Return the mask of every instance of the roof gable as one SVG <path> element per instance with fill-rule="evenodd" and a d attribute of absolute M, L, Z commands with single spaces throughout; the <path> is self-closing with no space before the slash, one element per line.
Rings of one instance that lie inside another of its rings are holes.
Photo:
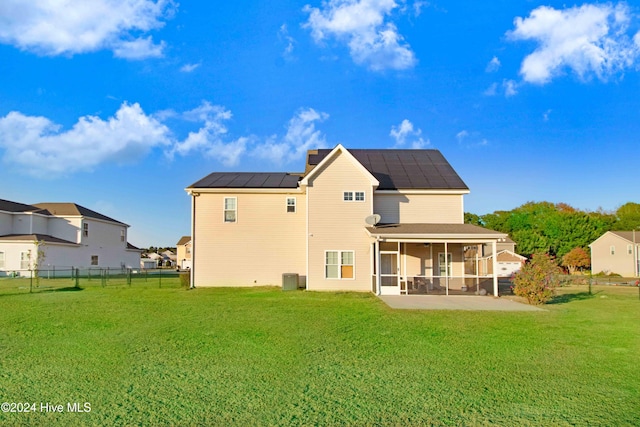
<path fill-rule="evenodd" d="M 421 189 L 438 190 L 459 190 L 468 191 L 468 187 L 438 150 L 430 149 L 410 150 L 388 149 L 346 149 L 379 183 L 377 190 Z M 334 150 L 323 149 L 308 152 L 307 169 L 312 173 Z"/>
<path fill-rule="evenodd" d="M 372 186 L 378 187 L 380 183 L 362 163 L 352 155 L 350 151 L 345 148 L 339 143 L 333 150 L 319 150 L 317 151 L 328 151 L 320 161 L 315 166 L 310 172 L 306 174 L 304 178 L 300 181 L 300 185 L 303 186 L 308 185 L 310 180 L 320 173 L 325 165 L 336 156 L 340 154 L 344 155 L 354 166 L 359 171 L 369 180 Z M 309 157 L 313 156 L 309 153 Z"/>

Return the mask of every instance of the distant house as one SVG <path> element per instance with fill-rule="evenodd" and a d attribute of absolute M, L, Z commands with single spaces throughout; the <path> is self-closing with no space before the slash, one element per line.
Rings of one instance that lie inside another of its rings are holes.
<path fill-rule="evenodd" d="M 510 277 L 519 270 L 526 261 L 527 258 L 515 252 L 516 243 L 508 237 L 500 240 L 496 245 L 497 260 L 496 264 L 498 277 Z M 493 246 L 488 244 L 469 247 L 467 253 L 467 271 L 478 272 L 479 275 L 489 275 L 493 274 Z M 474 260 L 476 247 L 478 248 L 477 259 Z"/>
<path fill-rule="evenodd" d="M 591 250 L 591 266 L 592 272 L 597 273 L 602 272 L 619 274 L 624 277 L 637 277 L 640 270 L 640 251 L 639 247 L 640 235 L 640 231 L 608 231 L 589 245 Z"/>
<path fill-rule="evenodd" d="M 68 269 L 72 267 L 131 268 L 138 268 L 142 251 L 126 241 L 129 225 L 74 203 L 42 203 L 30 205 L 0 199 L 0 276 L 12 274 L 29 274 L 28 271 L 37 268 L 41 271 L 55 269 Z"/>
<path fill-rule="evenodd" d="M 179 269 L 185 270 L 191 268 L 192 260 L 191 256 L 193 251 L 191 249 L 192 245 L 191 240 L 191 236 L 182 236 L 178 242 L 176 246 L 177 256 L 177 265 Z"/>
<path fill-rule="evenodd" d="M 483 276 L 465 271 L 465 247 L 472 245 L 491 245 L 495 254 L 498 240 L 506 238 L 506 234 L 464 223 L 463 197 L 470 190 L 438 150 L 422 150 L 347 149 L 340 144 L 333 149 L 309 150 L 304 173 L 212 173 L 185 189 L 192 198 L 192 257 L 191 286 L 244 286 L 292 284 L 309 290 L 328 291 L 367 291 L 385 295 L 418 294 L 466 294 L 476 292 L 498 294 L 497 275 Z"/>
<path fill-rule="evenodd" d="M 157 261 L 149 258 L 141 258 L 140 263 L 140 268 L 145 269 L 156 269 L 158 264 Z"/>

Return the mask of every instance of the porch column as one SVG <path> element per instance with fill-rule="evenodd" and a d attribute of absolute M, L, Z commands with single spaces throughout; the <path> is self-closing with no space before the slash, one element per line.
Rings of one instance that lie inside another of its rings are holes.
<path fill-rule="evenodd" d="M 493 255 L 492 259 L 493 271 L 493 280 L 494 296 L 497 297 L 498 295 L 498 280 L 497 271 L 498 267 L 497 260 L 497 241 L 495 240 L 493 241 L 492 242 L 492 251 Z"/>
<path fill-rule="evenodd" d="M 449 293 L 449 281 L 448 266 L 449 268 L 448 259 L 448 242 L 444 241 L 444 255 L 445 261 L 444 259 L 445 267 L 445 276 L 446 294 L 448 297 Z"/>
<path fill-rule="evenodd" d="M 376 239 L 374 246 L 375 255 L 375 259 L 376 285 L 376 291 L 377 295 L 381 295 L 381 279 L 380 272 L 381 270 L 380 265 L 381 261 L 380 248 L 380 244 L 378 239 Z"/>

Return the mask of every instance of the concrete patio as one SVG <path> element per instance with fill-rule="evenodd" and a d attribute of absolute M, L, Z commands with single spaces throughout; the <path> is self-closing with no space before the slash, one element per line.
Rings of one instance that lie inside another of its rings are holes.
<path fill-rule="evenodd" d="M 541 308 L 513 301 L 508 299 L 485 296 L 448 296 L 426 295 L 404 295 L 398 296 L 395 295 L 391 296 L 379 296 L 388 306 L 394 309 L 435 310 L 458 310 L 481 311 L 547 311 Z"/>

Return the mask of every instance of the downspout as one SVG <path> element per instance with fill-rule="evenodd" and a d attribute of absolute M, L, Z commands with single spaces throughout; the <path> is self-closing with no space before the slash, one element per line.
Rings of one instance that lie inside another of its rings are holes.
<path fill-rule="evenodd" d="M 191 210 L 192 214 L 191 223 L 191 246 L 192 244 L 191 252 L 192 260 L 191 260 L 190 283 L 190 289 L 195 289 L 195 275 L 196 253 L 196 235 L 195 231 L 196 219 L 196 199 L 199 195 L 199 193 L 191 193 L 192 197 L 192 203 Z"/>
<path fill-rule="evenodd" d="M 377 295 L 381 295 L 381 281 L 380 270 L 381 272 L 380 264 L 381 260 L 379 239 L 377 237 L 375 242 L 376 272 L 376 290 Z"/>
<path fill-rule="evenodd" d="M 497 241 L 495 240 L 493 241 L 492 242 L 492 248 L 493 256 L 492 260 L 493 272 L 493 278 L 494 296 L 498 298 L 498 283 L 497 268 L 498 270 L 497 261 Z"/>

